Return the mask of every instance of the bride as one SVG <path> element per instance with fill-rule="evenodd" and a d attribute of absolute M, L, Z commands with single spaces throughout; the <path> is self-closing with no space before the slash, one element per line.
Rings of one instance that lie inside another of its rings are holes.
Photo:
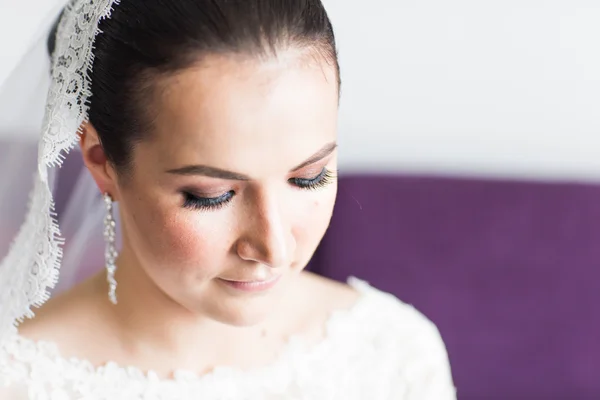
<path fill-rule="evenodd" d="M 52 74 L 39 149 L 39 164 L 28 216 L 0 270 L 0 399 L 382 399 L 447 400 L 456 398 L 446 352 L 436 327 L 413 308 L 355 278 L 344 285 L 303 271 L 329 224 L 336 195 L 336 136 L 340 78 L 334 34 L 320 0 L 176 0 L 71 0 L 50 36 Z M 53 212 L 49 171 L 77 144 L 105 207 L 106 270 L 45 301 L 58 278 L 62 243 Z M 118 248 L 116 226 L 122 230 L 122 244 Z"/>

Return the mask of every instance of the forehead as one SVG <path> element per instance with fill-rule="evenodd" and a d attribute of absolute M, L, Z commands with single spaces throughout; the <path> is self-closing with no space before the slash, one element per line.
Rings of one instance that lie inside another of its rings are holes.
<path fill-rule="evenodd" d="M 337 124 L 338 93 L 337 76 L 334 67 L 323 60 L 302 58 L 295 53 L 268 60 L 244 59 L 236 57 L 213 56 L 206 59 L 200 64 L 169 77 L 160 83 L 161 89 L 157 97 L 154 133 L 150 146 L 160 147 L 159 162 L 170 165 L 187 161 L 210 163 L 229 168 L 241 168 L 257 158 L 265 156 L 265 150 L 270 151 L 276 149 L 292 163 L 306 155 L 310 155 L 326 143 L 335 140 Z"/>

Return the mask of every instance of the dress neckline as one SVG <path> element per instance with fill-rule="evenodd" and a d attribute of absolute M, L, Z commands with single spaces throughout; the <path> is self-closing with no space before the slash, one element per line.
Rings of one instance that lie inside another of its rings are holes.
<path fill-rule="evenodd" d="M 205 383 L 209 381 L 216 381 L 223 377 L 239 380 L 246 378 L 251 380 L 263 377 L 267 378 L 277 371 L 290 371 L 299 364 L 308 363 L 313 359 L 330 351 L 333 344 L 346 343 L 353 338 L 351 332 L 357 334 L 359 329 L 348 329 L 350 325 L 359 321 L 369 313 L 368 303 L 373 294 L 377 292 L 370 284 L 355 277 L 349 277 L 346 283 L 359 293 L 358 299 L 348 308 L 335 310 L 331 312 L 324 325 L 324 337 L 315 344 L 308 345 L 301 335 L 294 335 L 290 336 L 276 360 L 263 366 L 248 370 L 231 366 L 218 366 L 203 374 L 183 369 L 174 370 L 168 378 L 161 377 L 153 370 L 145 371 L 135 366 L 126 366 L 110 361 L 98 366 L 83 358 L 62 356 L 57 344 L 51 341 L 27 339 L 16 332 L 13 339 L 9 341 L 21 354 L 24 350 L 30 354 L 34 354 L 33 358 L 51 362 L 57 365 L 57 369 L 75 371 L 86 379 L 90 379 L 114 381 L 138 381 L 143 384 L 153 384 L 172 385 L 184 383 Z"/>

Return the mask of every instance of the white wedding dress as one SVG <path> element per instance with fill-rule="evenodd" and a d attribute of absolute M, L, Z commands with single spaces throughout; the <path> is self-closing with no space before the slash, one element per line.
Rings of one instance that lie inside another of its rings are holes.
<path fill-rule="evenodd" d="M 357 302 L 350 310 L 334 312 L 327 323 L 325 339 L 313 347 L 305 346 L 300 338 L 292 338 L 276 363 L 254 370 L 244 371 L 228 367 L 217 368 L 207 375 L 198 376 L 191 372 L 177 371 L 170 380 L 159 379 L 154 372 L 143 372 L 133 367 L 124 367 L 109 362 L 102 366 L 94 366 L 85 360 L 61 357 L 55 344 L 44 342 L 35 342 L 15 334 L 0 348 L 0 398 L 8 400 L 135 400 L 139 399 L 150 400 L 273 400 L 277 399 L 298 400 L 372 400 L 450 400 L 456 398 L 445 347 L 435 326 L 411 306 L 401 302 L 391 295 L 380 291 L 362 281 L 350 278 L 349 283 L 362 294 Z"/>

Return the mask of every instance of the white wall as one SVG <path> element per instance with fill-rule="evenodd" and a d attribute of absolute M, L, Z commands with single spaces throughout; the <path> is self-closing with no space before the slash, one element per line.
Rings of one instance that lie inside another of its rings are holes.
<path fill-rule="evenodd" d="M 66 0 L 0 0 L 0 85 L 15 66 L 15 61 L 25 53 L 36 37 L 42 34 L 39 27 L 43 21 L 51 16 L 56 14 L 56 10 L 60 9 L 62 4 L 66 4 Z"/>
<path fill-rule="evenodd" d="M 518 177 L 588 179 L 600 179 L 600 2 L 579 0 L 507 0 L 499 1 L 485 0 L 325 0 L 338 37 L 342 67 L 343 93 L 341 112 L 341 165 L 346 170 L 403 170 L 438 173 Z"/>
<path fill-rule="evenodd" d="M 344 170 L 415 171 L 431 173 L 543 178 L 600 179 L 600 2 L 596 0 L 325 0 L 338 37 L 342 67 L 343 89 L 340 122 L 341 165 Z M 14 37 L 28 33 L 34 37 L 35 25 L 58 0 L 0 0 L 0 80 L 18 51 Z"/>

